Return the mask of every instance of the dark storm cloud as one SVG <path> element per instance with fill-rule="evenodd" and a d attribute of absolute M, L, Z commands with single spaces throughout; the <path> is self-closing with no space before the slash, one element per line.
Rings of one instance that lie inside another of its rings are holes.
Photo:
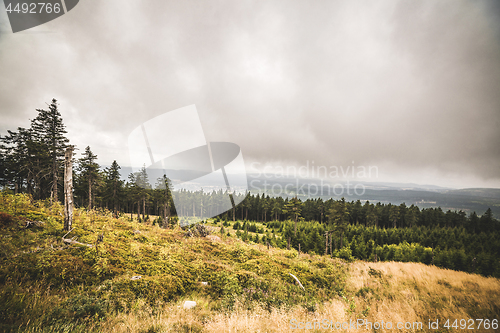
<path fill-rule="evenodd" d="M 422 1 L 345 2 L 269 1 L 164 1 L 133 2 L 84 0 L 68 14 L 36 29 L 53 33 L 6 33 L 5 13 L 1 13 L 0 56 L 1 131 L 27 124 L 26 119 L 53 97 L 59 98 L 70 136 L 80 149 L 90 144 L 105 164 L 117 159 L 121 164 L 127 164 L 126 136 L 138 124 L 162 113 L 187 105 L 196 104 L 208 139 L 234 142 L 240 145 L 247 161 L 301 164 L 313 159 L 317 165 L 348 165 L 352 163 L 376 165 L 387 174 L 401 174 L 408 181 L 425 178 L 422 174 L 429 174 L 431 178 L 476 179 L 500 186 L 500 52 L 497 6 L 493 2 L 453 1 L 444 2 Z"/>

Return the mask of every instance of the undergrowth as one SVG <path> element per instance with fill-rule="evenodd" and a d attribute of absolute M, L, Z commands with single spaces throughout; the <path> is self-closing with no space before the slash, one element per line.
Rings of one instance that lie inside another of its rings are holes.
<path fill-rule="evenodd" d="M 206 322 L 216 313 L 227 313 L 235 310 L 235 305 L 249 311 L 258 307 L 270 312 L 277 308 L 288 309 L 298 306 L 312 312 L 316 311 L 319 304 L 344 293 L 348 266 L 339 260 L 307 255 L 298 256 L 295 250 L 268 249 L 263 246 L 248 245 L 233 237 L 185 238 L 182 229 L 162 229 L 155 225 L 133 222 L 125 218 L 115 218 L 107 211 L 90 211 L 75 209 L 73 229 L 66 237 L 93 246 L 69 245 L 63 242 L 63 207 L 58 203 L 38 202 L 25 195 L 10 195 L 2 193 L 0 197 L 0 288 L 0 321 L 2 330 L 82 331 L 99 330 L 102 323 L 117 316 L 146 311 L 154 316 L 167 306 L 189 298 L 199 300 L 207 308 Z M 36 226 L 24 228 L 27 220 L 43 222 Z M 296 284 L 290 273 L 299 278 L 306 291 Z"/>
<path fill-rule="evenodd" d="M 500 281 L 495 278 L 448 270 L 416 263 L 345 261 L 320 255 L 300 254 L 296 251 L 265 247 L 260 244 L 246 244 L 232 234 L 211 235 L 206 237 L 185 237 L 182 229 L 161 229 L 156 225 L 131 221 L 127 218 L 115 218 L 107 211 L 75 210 L 73 229 L 67 236 L 63 229 L 63 207 L 57 203 L 34 201 L 27 195 L 11 195 L 0 193 L 0 331 L 13 332 L 289 332 L 292 319 L 303 322 L 324 319 L 340 322 L 356 320 L 426 323 L 431 320 L 479 318 L 492 320 L 500 318 Z M 64 236 L 92 246 L 70 245 L 61 241 Z M 182 306 L 185 300 L 197 301 L 194 309 L 184 310 Z M 305 290 L 296 284 L 290 273 L 299 278 Z M 27 221 L 39 221 L 36 225 L 26 229 Z M 418 332 L 413 327 L 402 332 Z"/>

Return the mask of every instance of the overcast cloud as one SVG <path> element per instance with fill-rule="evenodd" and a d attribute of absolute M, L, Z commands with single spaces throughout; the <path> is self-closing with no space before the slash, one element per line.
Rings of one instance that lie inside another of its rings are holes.
<path fill-rule="evenodd" d="M 0 135 L 19 126 L 29 126 L 29 119 L 36 116 L 35 108 L 43 108 L 54 97 L 58 99 L 70 140 L 82 151 L 89 144 L 104 165 L 115 159 L 122 165 L 128 165 L 127 135 L 139 124 L 162 113 L 196 103 L 208 140 L 234 142 L 241 146 L 247 166 L 254 162 L 276 165 L 304 165 L 308 161 L 327 166 L 378 165 L 380 179 L 461 187 L 500 187 L 500 11 L 493 1 L 159 1 L 82 0 L 71 12 L 51 22 L 24 32 L 12 34 L 4 8 L 0 9 Z"/>

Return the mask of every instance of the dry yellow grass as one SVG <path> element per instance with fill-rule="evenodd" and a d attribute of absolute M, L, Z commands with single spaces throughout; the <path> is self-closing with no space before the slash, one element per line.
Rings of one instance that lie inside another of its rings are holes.
<path fill-rule="evenodd" d="M 153 309 L 146 309 L 134 314 L 121 314 L 108 320 L 102 328 L 109 332 L 274 332 L 290 332 L 297 331 L 318 332 L 331 331 L 325 327 L 313 329 L 291 329 L 291 320 L 305 323 L 321 322 L 325 319 L 340 323 L 364 319 L 373 323 L 391 322 L 395 332 L 443 332 L 444 319 L 498 319 L 500 306 L 500 280 L 461 272 L 452 271 L 417 263 L 403 263 L 395 262 L 369 263 L 360 261 L 351 264 L 350 275 L 347 283 L 350 296 L 344 298 L 338 297 L 318 306 L 318 310 L 312 314 L 301 307 L 274 309 L 270 312 L 259 307 L 249 310 L 244 308 L 237 303 L 233 312 L 225 314 L 211 311 L 209 302 L 204 299 L 193 299 L 199 303 L 195 309 L 187 310 L 182 309 L 182 301 L 164 307 L 155 315 L 151 315 Z M 355 328 L 333 329 L 333 331 L 352 332 L 372 331 L 376 330 L 362 326 Z M 433 320 L 439 319 L 440 330 L 428 330 L 429 318 Z M 409 322 L 414 328 L 396 329 L 397 322 L 405 323 Z M 475 329 L 474 332 L 493 332 L 498 330 Z M 422 329 L 417 329 L 416 322 L 423 323 Z"/>
<path fill-rule="evenodd" d="M 421 322 L 427 325 L 429 319 L 439 319 L 441 328 L 447 318 L 453 320 L 468 319 L 499 319 L 500 301 L 500 280 L 493 278 L 487 278 L 477 275 L 443 269 L 418 263 L 407 263 L 393 262 L 375 263 L 357 262 L 352 265 L 348 286 L 352 292 L 367 287 L 378 291 L 379 300 L 369 297 L 370 293 L 364 297 L 356 297 L 356 303 L 358 307 L 370 306 L 371 308 L 367 319 L 373 321 L 381 320 L 395 322 L 400 321 Z M 380 272 L 382 277 L 375 277 L 376 273 L 369 275 L 370 267 Z M 490 329 L 485 331 L 494 332 Z"/>

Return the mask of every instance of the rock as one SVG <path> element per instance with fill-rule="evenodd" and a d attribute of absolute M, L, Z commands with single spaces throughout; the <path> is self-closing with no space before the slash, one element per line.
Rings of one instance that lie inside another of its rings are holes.
<path fill-rule="evenodd" d="M 200 224 L 197 224 L 196 226 L 196 230 L 200 237 L 205 237 L 209 235 L 210 233 L 209 229 L 204 225 Z"/>
<path fill-rule="evenodd" d="M 185 301 L 183 307 L 185 309 L 190 309 L 196 306 L 198 304 L 194 301 Z"/>
<path fill-rule="evenodd" d="M 205 237 L 209 235 L 210 234 L 210 230 L 204 225 L 200 224 L 196 224 L 196 225 L 188 230 L 187 231 L 184 236 L 187 237 Z"/>

